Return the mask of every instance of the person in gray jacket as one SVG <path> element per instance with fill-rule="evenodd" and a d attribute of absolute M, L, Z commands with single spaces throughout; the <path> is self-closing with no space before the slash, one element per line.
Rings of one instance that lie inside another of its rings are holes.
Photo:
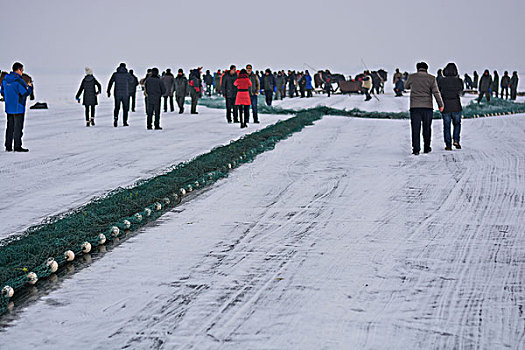
<path fill-rule="evenodd" d="M 171 74 L 171 69 L 168 68 L 165 74 L 161 77 L 162 83 L 163 83 L 166 90 L 166 91 L 163 97 L 164 101 L 164 110 L 165 114 L 167 112 L 167 108 L 168 100 L 169 98 L 170 107 L 170 111 L 174 113 L 174 103 L 173 99 L 174 87 L 174 77 L 172 73 Z"/>
<path fill-rule="evenodd" d="M 418 73 L 410 74 L 405 84 L 405 89 L 410 89 L 410 109 L 411 129 L 413 154 L 417 156 L 420 152 L 420 142 L 421 124 L 423 127 L 424 153 L 431 153 L 431 127 L 433 115 L 433 104 L 432 97 L 434 97 L 441 113 L 444 109 L 444 104 L 435 77 L 427 73 L 428 65 L 424 62 L 419 62 L 416 66 Z"/>
<path fill-rule="evenodd" d="M 179 108 L 179 114 L 185 113 L 184 112 L 184 106 L 185 98 L 189 93 L 189 88 L 188 81 L 183 72 L 183 69 L 179 69 L 178 72 L 177 76 L 174 80 L 176 100 L 177 103 Z"/>
<path fill-rule="evenodd" d="M 484 95 L 486 96 L 487 102 L 490 102 L 490 92 L 492 85 L 492 78 L 490 74 L 488 69 L 486 70 L 485 70 L 482 76 L 479 81 L 479 92 L 478 103 L 480 103 Z"/>
<path fill-rule="evenodd" d="M 166 89 L 159 76 L 159 72 L 157 68 L 152 68 L 152 75 L 146 79 L 145 84 L 145 93 L 147 97 L 147 129 L 152 129 L 153 115 L 155 113 L 155 118 L 154 122 L 155 130 L 162 130 L 160 123 L 161 97 L 165 95 Z"/>

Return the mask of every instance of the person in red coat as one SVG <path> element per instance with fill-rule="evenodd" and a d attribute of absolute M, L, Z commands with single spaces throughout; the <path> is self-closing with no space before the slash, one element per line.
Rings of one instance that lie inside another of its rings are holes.
<path fill-rule="evenodd" d="M 238 108 L 240 116 L 241 128 L 246 128 L 249 118 L 249 112 L 251 104 L 251 101 L 249 93 L 249 89 L 252 85 L 251 81 L 245 69 L 242 69 L 237 79 L 234 84 L 237 88 L 237 94 L 235 104 Z"/>

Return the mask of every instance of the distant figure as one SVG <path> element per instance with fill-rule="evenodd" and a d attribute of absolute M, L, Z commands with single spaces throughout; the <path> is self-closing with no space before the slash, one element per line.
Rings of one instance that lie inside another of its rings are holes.
<path fill-rule="evenodd" d="M 114 95 L 114 105 L 115 103 L 114 112 L 114 127 L 117 127 L 118 123 L 118 118 L 120 109 L 120 105 L 122 104 L 123 114 L 123 126 L 129 126 L 128 122 L 129 100 L 129 85 L 131 78 L 126 68 L 126 63 L 121 63 L 114 74 L 112 75 L 108 84 L 107 93 L 108 98 L 111 97 L 111 89 L 114 83 L 115 84 Z"/>
<path fill-rule="evenodd" d="M 436 80 L 439 86 L 439 82 L 443 77 L 443 71 L 442 69 L 438 69 L 437 73 Z"/>
<path fill-rule="evenodd" d="M 487 99 L 487 102 L 490 102 L 490 89 L 492 85 L 492 77 L 491 77 L 488 69 L 486 70 L 485 70 L 479 82 L 479 93 L 478 102 L 479 104 L 482 100 L 483 96 L 485 95 Z"/>
<path fill-rule="evenodd" d="M 285 96 L 285 92 L 286 78 L 282 71 L 279 71 L 275 79 L 276 81 L 276 90 L 275 99 L 278 100 L 282 100 Z"/>
<path fill-rule="evenodd" d="M 401 74 L 399 68 L 396 68 L 396 70 L 393 76 L 393 82 L 394 86 L 396 85 L 397 81 L 403 77 L 402 72 Z"/>
<path fill-rule="evenodd" d="M 222 93 L 225 98 L 226 102 L 226 118 L 229 124 L 232 122 L 232 109 L 233 111 L 233 122 L 238 123 L 238 109 L 235 104 L 235 100 L 237 92 L 237 89 L 234 83 L 237 78 L 236 65 L 231 65 L 229 71 L 224 74 L 222 78 L 221 89 Z"/>
<path fill-rule="evenodd" d="M 438 82 L 438 86 L 441 93 L 444 105 L 444 110 L 442 111 L 443 123 L 443 130 L 445 145 L 445 150 L 452 151 L 451 121 L 454 127 L 453 138 L 453 144 L 457 149 L 461 149 L 460 143 L 461 119 L 461 115 L 462 109 L 460 97 L 463 90 L 463 83 L 459 77 L 457 66 L 453 63 L 449 63 L 443 71 L 444 77 Z"/>
<path fill-rule="evenodd" d="M 238 106 L 240 121 L 240 128 L 246 128 L 249 121 L 249 112 L 251 103 L 249 90 L 252 85 L 251 81 L 246 70 L 242 69 L 239 74 L 234 84 L 237 88 L 237 93 L 235 103 L 236 106 Z"/>
<path fill-rule="evenodd" d="M 295 73 L 290 70 L 288 72 L 288 81 L 289 97 L 292 98 L 294 97 L 294 93 L 296 88 L 296 77 Z"/>
<path fill-rule="evenodd" d="M 433 110 L 432 95 L 439 106 L 440 112 L 443 112 L 444 108 L 443 100 L 439 91 L 435 77 L 427 73 L 428 66 L 424 61 L 416 64 L 417 73 L 410 74 L 405 84 L 405 88 L 410 90 L 410 108 L 411 130 L 413 155 L 419 155 L 420 151 L 420 144 L 421 124 L 423 126 L 424 153 L 431 153 L 431 127 L 433 115 Z"/>
<path fill-rule="evenodd" d="M 211 96 L 213 84 L 213 77 L 208 69 L 207 71 L 206 69 L 206 73 L 203 77 L 203 80 L 205 88 L 206 94 L 209 96 Z"/>
<path fill-rule="evenodd" d="M 400 78 L 396 81 L 394 89 L 395 93 L 395 97 L 401 97 L 403 96 L 404 88 L 404 84 L 403 79 Z"/>
<path fill-rule="evenodd" d="M 221 93 L 221 83 L 222 73 L 220 69 L 215 73 L 214 74 L 214 85 L 216 95 Z"/>
<path fill-rule="evenodd" d="M 136 91 L 137 87 L 139 84 L 138 78 L 134 75 L 134 71 L 133 70 L 129 70 L 129 72 L 131 79 L 130 78 L 129 92 L 131 103 L 131 111 L 135 113 L 136 97 Z"/>
<path fill-rule="evenodd" d="M 95 125 L 95 107 L 98 103 L 97 99 L 97 95 L 101 93 L 102 87 L 100 83 L 96 79 L 93 75 L 92 69 L 86 66 L 85 71 L 86 75 L 83 79 L 76 95 L 76 99 L 80 104 L 80 97 L 83 92 L 83 102 L 82 102 L 85 107 L 85 113 L 86 127 L 93 126 Z"/>
<path fill-rule="evenodd" d="M 469 75 L 465 73 L 464 77 L 464 81 L 466 89 L 469 90 L 473 89 L 473 83 L 472 79 Z"/>
<path fill-rule="evenodd" d="M 259 92 L 261 88 L 259 79 L 253 71 L 252 65 L 249 64 L 246 66 L 246 70 L 251 82 L 251 85 L 249 89 L 254 123 L 259 123 L 258 116 L 258 98 Z"/>
<path fill-rule="evenodd" d="M 0 94 L 4 97 L 5 103 L 5 110 L 7 117 L 7 121 L 5 137 L 5 150 L 9 152 L 14 150 L 16 152 L 28 152 L 28 149 L 22 147 L 22 141 L 24 122 L 26 103 L 27 97 L 31 95 L 33 88 L 31 82 L 27 83 L 22 79 L 24 68 L 21 63 L 15 62 L 12 67 L 12 72 L 5 76 L 0 87 Z"/>
<path fill-rule="evenodd" d="M 147 129 L 151 130 L 153 121 L 153 114 L 155 114 L 155 119 L 154 124 L 155 130 L 162 130 L 160 125 L 161 103 L 161 97 L 165 95 L 166 91 L 164 84 L 161 80 L 159 74 L 158 68 L 152 68 L 151 75 L 145 82 L 145 94 L 147 98 L 147 106 L 146 110 L 147 116 Z"/>
<path fill-rule="evenodd" d="M 191 107 L 190 114 L 198 114 L 197 109 L 198 100 L 202 95 L 202 88 L 201 71 L 200 67 L 190 71 L 189 78 L 189 86 L 191 101 Z"/>
<path fill-rule="evenodd" d="M 512 100 L 516 100 L 517 96 L 517 88 L 519 83 L 519 79 L 517 71 L 514 71 L 512 77 L 510 81 L 511 99 Z"/>
<path fill-rule="evenodd" d="M 306 70 L 305 73 L 304 78 L 306 82 L 306 86 L 307 98 L 312 97 L 313 97 L 312 90 L 313 92 L 312 79 L 312 78 L 308 70 Z"/>
<path fill-rule="evenodd" d="M 499 76 L 497 71 L 495 70 L 494 69 L 494 74 L 492 82 L 491 90 L 491 94 L 494 94 L 494 97 L 498 98 L 499 82 Z"/>
<path fill-rule="evenodd" d="M 477 71 L 474 71 L 473 74 L 473 83 L 472 85 L 474 89 L 477 89 L 478 87 L 479 77 Z"/>
<path fill-rule="evenodd" d="M 272 104 L 273 95 L 275 86 L 275 78 L 270 69 L 268 68 L 267 68 L 264 75 L 262 79 L 261 86 L 264 91 L 266 103 L 269 106 L 273 105 Z"/>
<path fill-rule="evenodd" d="M 367 70 L 365 70 L 363 74 L 364 74 L 363 78 L 362 79 L 362 88 L 366 96 L 365 101 L 367 101 L 371 100 L 370 90 L 372 89 L 372 77 L 370 76 L 370 72 Z"/>
<path fill-rule="evenodd" d="M 164 103 L 164 112 L 166 113 L 168 109 L 168 100 L 169 98 L 170 107 L 170 111 L 174 113 L 174 103 L 173 99 L 174 89 L 174 77 L 172 73 L 171 74 L 171 69 L 167 68 L 166 72 L 161 78 L 162 83 L 163 83 L 166 90 L 165 94 L 163 95 Z"/>
<path fill-rule="evenodd" d="M 188 81 L 184 74 L 182 69 L 179 69 L 178 72 L 177 76 L 174 81 L 175 89 L 176 100 L 179 108 L 179 114 L 185 113 L 184 112 L 184 106 L 185 98 L 189 93 L 189 88 Z"/>
<path fill-rule="evenodd" d="M 501 79 L 501 96 L 500 96 L 503 100 L 504 91 L 506 96 L 505 99 L 508 99 L 509 97 L 509 91 L 511 79 L 509 75 L 508 76 L 508 71 L 506 71 L 505 70 L 504 75 Z"/>

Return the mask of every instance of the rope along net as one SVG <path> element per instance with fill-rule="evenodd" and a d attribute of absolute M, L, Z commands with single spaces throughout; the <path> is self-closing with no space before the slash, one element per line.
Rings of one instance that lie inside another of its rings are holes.
<path fill-rule="evenodd" d="M 346 116 L 362 118 L 389 119 L 410 119 L 410 112 L 368 112 L 356 108 L 349 110 L 343 110 L 322 106 L 306 109 L 295 110 L 291 109 L 284 109 L 279 107 L 267 106 L 264 101 L 264 97 L 259 96 L 258 111 L 263 114 L 286 115 L 292 115 L 302 111 L 318 111 L 325 115 L 329 115 Z M 470 104 L 464 107 L 462 114 L 464 118 L 474 118 L 521 113 L 525 113 L 525 103 L 518 103 L 498 98 L 494 98 L 489 102 L 484 102 L 479 104 L 475 101 L 471 101 Z M 225 109 L 225 102 L 224 98 L 216 97 L 211 98 L 202 98 L 198 104 L 211 108 Z M 441 119 L 442 117 L 440 112 L 434 112 L 434 119 Z"/>
<path fill-rule="evenodd" d="M 7 310 L 8 303 L 14 292 L 28 284 L 35 284 L 40 279 L 51 275 L 61 266 L 82 254 L 87 254 L 93 246 L 99 246 L 124 234 L 136 230 L 155 219 L 179 203 L 186 192 L 209 185 L 220 179 L 228 176 L 228 172 L 244 163 L 250 162 L 259 154 L 274 148 L 277 143 L 322 118 L 323 114 L 318 111 L 306 111 L 234 141 L 227 145 L 218 147 L 189 161 L 170 168 L 160 175 L 139 182 L 128 188 L 119 188 L 78 208 L 54 217 L 50 217 L 40 224 L 29 228 L 23 234 L 9 237 L 0 241 L 0 315 Z"/>

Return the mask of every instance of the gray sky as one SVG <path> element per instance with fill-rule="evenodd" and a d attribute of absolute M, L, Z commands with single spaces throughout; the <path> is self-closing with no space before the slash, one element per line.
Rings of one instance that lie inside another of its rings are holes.
<path fill-rule="evenodd" d="M 355 73 L 363 68 L 361 58 L 370 68 L 383 67 L 390 71 L 398 66 L 403 70 L 413 71 L 415 62 L 425 59 L 433 72 L 450 61 L 456 61 L 461 71 L 488 68 L 525 71 L 525 0 L 377 0 L 373 1 L 329 0 L 263 0 L 259 1 L 217 0 L 184 1 L 156 0 L 95 0 L 87 1 L 65 0 L 1 0 L 0 39 L 2 43 L 0 69 L 9 69 L 15 60 L 22 61 L 30 74 L 62 72 L 83 74 L 83 68 L 87 65 L 95 69 L 95 73 L 106 74 L 115 69 L 119 62 L 124 61 L 141 75 L 146 67 L 157 66 L 161 69 L 200 66 L 212 69 L 223 68 L 234 62 L 239 66 L 251 62 L 256 70 L 264 67 L 305 69 L 305 63 L 319 69 L 329 68 L 334 72 Z"/>

